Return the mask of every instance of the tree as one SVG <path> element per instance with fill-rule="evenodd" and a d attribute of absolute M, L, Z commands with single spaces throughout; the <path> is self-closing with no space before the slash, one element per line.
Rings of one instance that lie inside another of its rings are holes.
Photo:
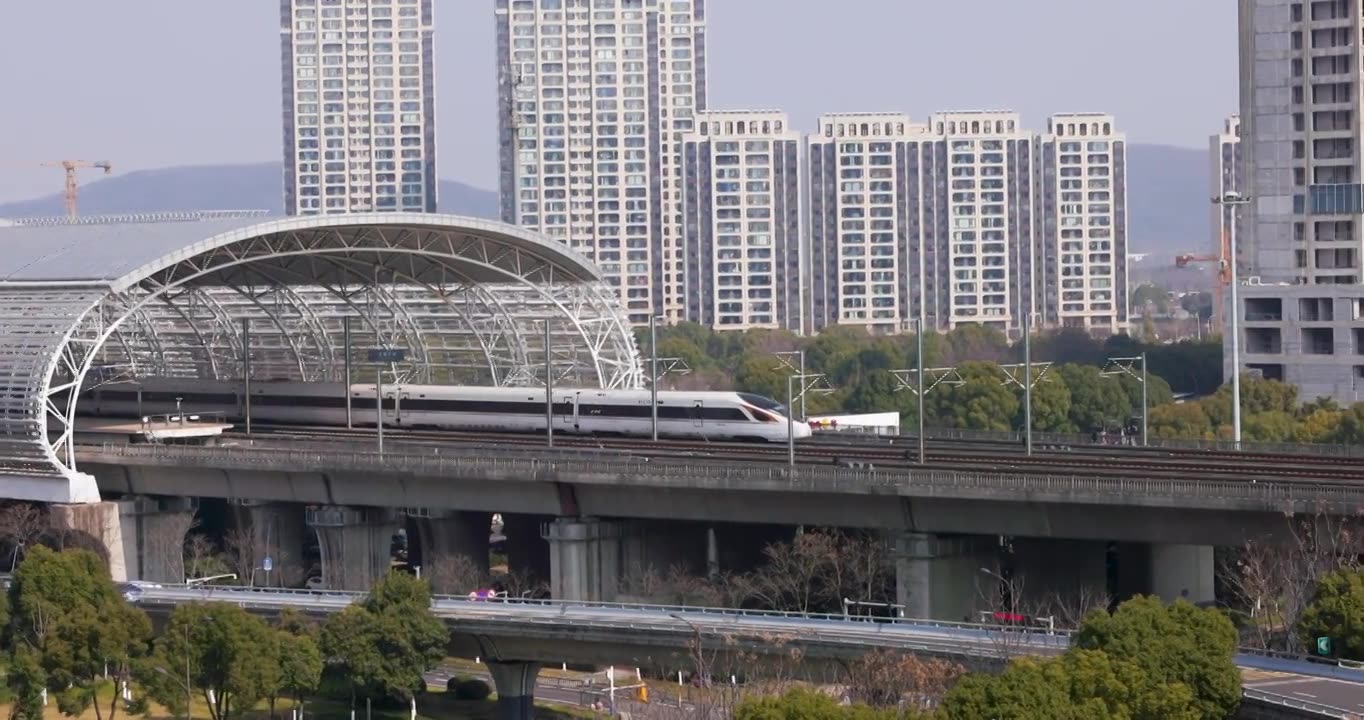
<path fill-rule="evenodd" d="M 486 587 L 490 584 L 488 573 L 472 558 L 464 554 L 451 553 L 440 555 L 425 562 L 422 574 L 427 578 L 432 590 L 439 594 L 464 594 Z"/>
<path fill-rule="evenodd" d="M 842 706 L 830 695 L 806 688 L 796 688 L 779 695 L 768 695 L 748 698 L 737 704 L 730 715 L 736 720 L 915 720 L 924 716 L 913 710 L 898 712 L 894 709 L 875 709 L 862 705 Z"/>
<path fill-rule="evenodd" d="M 1009 431 L 1013 429 L 1012 422 L 1019 410 L 1019 399 L 1009 387 L 1003 384 L 1003 373 L 995 363 L 979 362 L 967 362 L 958 366 L 958 373 L 964 382 L 956 385 L 941 384 L 925 399 L 931 402 L 933 415 L 942 424 L 949 427 L 978 430 Z"/>
<path fill-rule="evenodd" d="M 1134 311 L 1146 316 L 1157 315 L 1161 316 L 1169 314 L 1170 308 L 1170 294 L 1165 288 L 1150 284 L 1142 284 L 1132 291 L 1131 306 Z"/>
<path fill-rule="evenodd" d="M 769 354 L 752 354 L 743 357 L 736 368 L 735 380 L 738 389 L 775 399 L 785 404 L 787 396 L 789 372 L 781 368 L 777 359 Z M 799 393 L 799 387 L 793 387 L 793 393 Z"/>
<path fill-rule="evenodd" d="M 1157 598 L 1138 597 L 1123 603 L 1114 613 L 1095 612 L 1088 617 L 1074 636 L 1073 647 L 1101 651 L 1113 657 L 1129 660 L 1155 683 L 1167 689 L 1182 684 L 1191 690 L 1197 718 L 1230 718 L 1238 707 L 1241 696 L 1240 672 L 1234 663 L 1238 636 L 1230 621 L 1216 610 L 1198 608 L 1182 600 L 1167 606 Z"/>
<path fill-rule="evenodd" d="M 423 674 L 433 668 L 444 658 L 449 636 L 445 625 L 430 612 L 430 590 L 424 581 L 403 573 L 390 572 L 374 586 L 363 603 L 350 606 L 329 618 L 322 628 L 320 647 L 323 653 L 350 686 L 353 703 L 356 698 L 385 698 L 406 702 L 424 687 Z"/>
<path fill-rule="evenodd" d="M 1071 423 L 1079 432 L 1091 432 L 1104 429 L 1111 423 L 1125 423 L 1133 414 L 1133 408 L 1128 396 L 1120 384 L 1101 375 L 1098 367 L 1085 365 L 1067 364 L 1053 369 L 1067 385 L 1071 395 L 1070 416 Z"/>
<path fill-rule="evenodd" d="M 1243 437 L 1248 441 L 1254 442 L 1275 443 L 1288 442 L 1293 438 L 1297 424 L 1293 415 L 1282 411 L 1267 411 L 1249 415 L 1244 418 L 1243 425 Z"/>
<path fill-rule="evenodd" d="M 49 524 L 46 511 L 40 505 L 20 502 L 9 505 L 0 511 L 0 540 L 11 546 L 12 550 L 8 569 L 12 573 L 32 543 L 38 539 L 47 529 Z"/>
<path fill-rule="evenodd" d="M 1153 437 L 1167 439 L 1204 439 L 1212 436 L 1213 430 L 1212 424 L 1201 403 L 1166 404 L 1152 408 L 1149 413 L 1148 431 Z"/>
<path fill-rule="evenodd" d="M 179 605 L 172 611 L 163 634 L 156 640 L 154 657 L 143 673 L 142 683 L 152 698 L 175 713 L 184 712 L 188 692 L 197 691 L 206 703 L 212 720 L 223 720 L 251 709 L 277 685 L 280 669 L 280 649 L 273 630 L 261 620 L 240 607 L 223 603 L 190 603 Z M 181 671 L 185 668 L 190 682 L 187 688 Z"/>
<path fill-rule="evenodd" d="M 1315 648 L 1316 638 L 1325 637 L 1330 638 L 1335 656 L 1355 660 L 1364 660 L 1364 571 L 1357 569 L 1350 571 L 1339 571 L 1323 575 L 1317 582 L 1312 601 L 1303 613 L 1298 625 L 1298 634 L 1305 647 Z"/>
<path fill-rule="evenodd" d="M 1296 442 L 1305 443 L 1327 443 L 1332 441 L 1334 436 L 1338 431 L 1346 414 L 1345 410 L 1320 407 L 1309 412 L 1300 412 L 1301 419 L 1294 430 L 1292 439 Z"/>
<path fill-rule="evenodd" d="M 282 629 L 275 629 L 279 650 L 279 664 L 278 683 L 270 689 L 269 697 L 272 717 L 274 715 L 275 699 L 280 696 L 292 697 L 296 706 L 302 706 L 306 698 L 317 691 L 324 667 L 324 661 L 317 643 L 309 634 L 292 633 Z"/>
<path fill-rule="evenodd" d="M 1075 432 L 1075 427 L 1070 418 L 1072 399 L 1070 391 L 1063 381 L 1049 375 L 1040 380 L 1036 380 L 1037 372 L 1034 368 L 1034 383 L 1031 400 L 1033 429 L 1044 432 Z M 1013 424 L 1021 429 L 1026 421 L 1023 415 L 1022 403 L 1020 399 L 1020 410 Z M 1023 388 L 1016 388 L 1016 394 L 1021 397 Z"/>
<path fill-rule="evenodd" d="M 937 706 L 950 688 L 965 672 L 965 668 L 958 664 L 935 658 L 922 658 L 889 650 L 875 650 L 863 656 L 849 667 L 846 674 L 848 691 L 851 701 L 877 707 L 899 707 L 903 702 L 910 707 L 929 708 Z"/>
<path fill-rule="evenodd" d="M 100 685 L 112 679 L 117 689 L 130 679 L 133 668 L 147 653 L 152 626 L 144 613 L 127 605 L 114 587 L 104 561 L 92 552 L 76 550 L 56 552 L 40 546 L 31 548 L 27 558 L 14 573 L 10 597 L 11 604 L 10 635 L 16 650 L 15 663 L 25 669 L 20 696 L 27 703 L 35 682 L 42 682 L 56 698 L 60 712 L 76 718 L 94 707 L 97 720 L 113 720 L 122 701 L 116 691 L 105 706 L 95 694 Z"/>
<path fill-rule="evenodd" d="M 1006 336 L 998 329 L 977 324 L 961 325 L 947 333 L 945 337 L 946 350 L 944 359 L 947 364 L 958 365 L 969 361 L 999 363 L 1008 361 L 1013 355 Z"/>

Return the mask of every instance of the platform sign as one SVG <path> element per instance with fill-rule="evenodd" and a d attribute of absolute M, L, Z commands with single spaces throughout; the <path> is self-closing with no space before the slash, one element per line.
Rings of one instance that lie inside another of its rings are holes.
<path fill-rule="evenodd" d="M 376 348 L 368 350 L 368 360 L 372 363 L 396 363 L 405 361 L 406 349 L 400 348 Z"/>
<path fill-rule="evenodd" d="M 1332 645 L 1330 637 L 1318 637 L 1316 640 L 1316 650 L 1319 655 L 1328 656 L 1332 654 Z"/>

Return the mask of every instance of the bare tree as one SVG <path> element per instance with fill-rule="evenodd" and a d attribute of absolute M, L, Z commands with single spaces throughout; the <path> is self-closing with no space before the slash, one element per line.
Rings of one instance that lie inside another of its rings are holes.
<path fill-rule="evenodd" d="M 238 528 L 228 532 L 225 541 L 225 556 L 231 571 L 235 573 L 240 583 L 251 583 L 253 579 L 253 573 L 263 559 L 264 552 L 263 541 L 251 528 Z"/>
<path fill-rule="evenodd" d="M 836 581 L 830 582 L 838 550 L 837 542 L 831 534 L 818 531 L 798 533 L 790 542 L 770 544 L 764 548 L 765 565 L 746 576 L 745 589 L 752 598 L 769 608 L 809 613 L 825 603 L 838 602 Z"/>
<path fill-rule="evenodd" d="M 981 612 L 980 622 L 991 627 L 988 634 L 1000 657 L 1006 659 L 1017 656 L 1027 643 L 1033 618 L 1040 613 L 1026 602 L 1026 578 L 1020 574 L 1006 576 L 997 571 L 988 573 L 989 581 L 983 581 L 979 575 L 976 580 L 978 592 L 986 609 Z"/>
<path fill-rule="evenodd" d="M 217 547 L 208 537 L 201 533 L 191 531 L 185 542 L 184 549 L 184 560 L 186 576 L 190 578 L 200 578 L 223 574 L 231 572 L 227 562 Z"/>
<path fill-rule="evenodd" d="M 429 582 L 434 593 L 447 595 L 467 593 L 485 587 L 489 584 L 489 577 L 475 560 L 464 554 L 444 554 L 427 561 L 423 566 L 423 575 Z"/>
<path fill-rule="evenodd" d="M 527 570 L 517 569 L 505 573 L 495 574 L 491 577 L 492 584 L 500 586 L 509 598 L 530 598 L 543 596 L 548 594 L 548 585 L 533 573 Z"/>
<path fill-rule="evenodd" d="M 1297 653 L 1303 649 L 1293 628 L 1311 600 L 1318 577 L 1337 571 L 1359 569 L 1364 551 L 1364 523 L 1359 516 L 1341 517 L 1322 512 L 1303 516 L 1286 515 L 1287 530 L 1285 542 L 1249 541 L 1226 558 L 1222 564 L 1222 575 L 1250 617 L 1242 631 L 1242 641 L 1256 647 Z"/>
<path fill-rule="evenodd" d="M 35 504 L 19 502 L 0 510 L 0 539 L 12 546 L 12 552 L 10 560 L 11 573 L 32 543 L 42 536 L 49 526 L 49 520 L 45 508 Z"/>
<path fill-rule="evenodd" d="M 1089 614 L 1098 610 L 1108 610 L 1112 605 L 1114 597 L 1105 591 L 1088 585 L 1084 585 L 1072 592 L 1053 592 L 1043 599 L 1037 609 L 1037 615 L 1053 618 L 1056 628 L 1072 629 L 1077 628 Z"/>
<path fill-rule="evenodd" d="M 884 538 L 868 533 L 844 533 L 836 531 L 830 534 L 834 551 L 830 569 L 832 573 L 831 582 L 836 587 L 835 600 L 846 598 L 858 601 L 874 603 L 890 603 L 894 598 L 894 580 L 890 549 Z"/>
<path fill-rule="evenodd" d="M 899 707 L 903 704 L 920 709 L 929 709 L 937 706 L 947 692 L 967 671 L 962 665 L 937 658 L 921 658 L 913 655 L 882 649 L 868 653 L 848 667 L 846 683 L 851 700 L 876 707 Z"/>

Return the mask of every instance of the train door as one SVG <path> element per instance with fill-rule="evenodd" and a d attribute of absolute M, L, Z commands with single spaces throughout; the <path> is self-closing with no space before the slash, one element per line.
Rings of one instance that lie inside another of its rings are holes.
<path fill-rule="evenodd" d="M 398 392 L 395 388 L 385 387 L 383 390 L 383 397 L 381 402 L 383 421 L 386 424 L 400 424 L 400 418 Z"/>
<path fill-rule="evenodd" d="M 397 425 L 401 425 L 403 420 L 402 415 L 402 404 L 410 398 L 409 392 L 405 390 L 397 390 L 393 395 L 393 403 L 391 421 Z"/>
<path fill-rule="evenodd" d="M 567 407 L 564 408 L 562 414 L 558 414 L 559 422 L 556 426 L 566 429 L 578 430 L 578 422 L 579 392 L 573 392 L 566 395 L 563 400 Z"/>
<path fill-rule="evenodd" d="M 690 411 L 690 416 L 693 427 L 699 428 L 703 426 L 704 402 L 700 400 L 695 400 Z"/>

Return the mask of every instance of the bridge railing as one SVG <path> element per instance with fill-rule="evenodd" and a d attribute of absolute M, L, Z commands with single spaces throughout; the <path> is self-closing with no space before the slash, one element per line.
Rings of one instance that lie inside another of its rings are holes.
<path fill-rule="evenodd" d="M 1243 689 L 1243 698 L 1282 707 L 1290 708 L 1303 711 L 1322 718 L 1333 718 L 1341 720 L 1364 720 L 1364 714 L 1345 709 L 1308 700 L 1278 694 L 1251 688 Z"/>
<path fill-rule="evenodd" d="M 611 453 L 582 453 L 545 449 L 535 458 L 491 454 L 487 448 L 434 447 L 430 453 L 403 449 L 383 453 L 293 444 L 285 447 L 104 444 L 78 447 L 78 452 L 95 453 L 98 458 L 134 463 L 138 460 L 171 461 L 183 466 L 254 469 L 364 470 L 444 477 L 460 474 L 491 474 L 531 481 L 566 473 L 608 481 L 629 476 L 634 484 L 714 489 L 785 489 L 833 492 L 868 492 L 880 488 L 901 490 L 912 496 L 999 499 L 1021 496 L 1051 498 L 1059 502 L 1117 502 L 1128 504 L 1187 507 L 1189 500 L 1273 510 L 1352 511 L 1364 505 L 1364 486 L 1306 482 L 1155 478 L 1016 473 L 990 473 L 917 468 L 857 469 L 818 465 L 784 465 L 727 461 L 720 459 L 627 456 Z"/>

